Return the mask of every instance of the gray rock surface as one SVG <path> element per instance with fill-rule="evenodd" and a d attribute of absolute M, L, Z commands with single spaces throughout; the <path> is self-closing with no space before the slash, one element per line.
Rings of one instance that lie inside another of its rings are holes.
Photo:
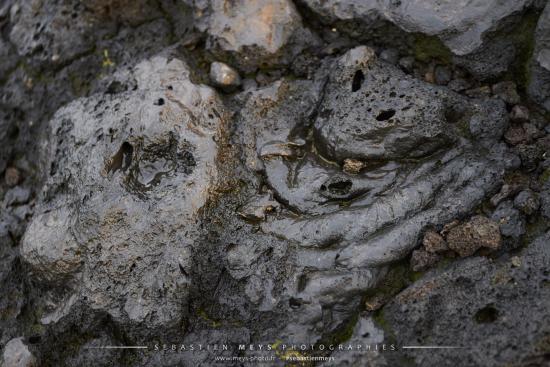
<path fill-rule="evenodd" d="M 287 288 L 290 295 L 302 303 L 295 322 L 301 324 L 310 317 L 321 317 L 322 304 L 339 307 L 342 312 L 357 301 L 356 294 L 374 288 L 387 269 L 387 265 L 403 258 L 415 247 L 425 226 L 438 226 L 478 205 L 487 192 L 494 189 L 504 170 L 488 156 L 481 157 L 474 154 L 473 146 L 495 138 L 492 133 L 470 141 L 461 136 L 457 120 L 447 121 L 450 111 L 445 111 L 445 103 L 452 98 L 465 103 L 463 114 L 458 114 L 466 125 L 470 119 L 492 119 L 492 110 L 486 111 L 460 97 L 419 82 L 398 78 L 399 72 L 387 64 L 379 62 L 369 48 L 361 47 L 352 50 L 336 60 L 330 71 L 322 93 L 317 93 L 318 86 L 315 82 L 283 81 L 250 94 L 241 115 L 239 123 L 244 140 L 253 142 L 244 149 L 244 160 L 251 169 L 265 174 L 267 183 L 291 212 L 299 212 L 301 216 L 283 212 L 261 224 L 262 230 L 298 247 L 295 260 L 299 282 L 294 278 Z M 345 156 L 378 164 L 352 175 L 342 172 L 338 164 Z M 416 104 L 390 96 L 392 88 L 406 95 L 420 87 L 430 98 L 415 94 Z M 395 106 L 395 117 L 377 122 L 376 117 L 385 106 Z M 357 70 L 365 76 L 363 87 L 352 91 Z M 376 151 L 363 150 L 377 146 L 357 144 L 369 137 L 380 142 Z M 371 100 L 366 94 L 379 92 L 388 100 Z M 311 109 L 321 105 L 315 121 L 311 124 Z M 359 130 L 366 122 L 379 130 Z M 313 141 L 308 141 L 310 128 L 314 130 Z M 286 332 L 296 334 L 290 323 Z M 389 141 L 386 151 L 382 144 L 385 140 Z M 378 75 L 385 85 L 377 83 Z M 388 97 L 380 91 L 387 88 Z M 405 157 L 416 157 L 413 162 Z M 415 111 L 409 114 L 407 106 Z M 340 202 L 348 203 L 343 209 Z M 369 105 L 361 101 L 373 101 Z M 336 161 L 336 165 L 325 162 Z"/>
<path fill-rule="evenodd" d="M 248 365 L 246 358 L 275 357 L 264 365 L 285 366 L 295 357 L 315 357 L 313 365 L 380 366 L 538 366 L 548 362 L 547 298 L 548 232 L 550 228 L 550 121 L 545 113 L 547 73 L 544 62 L 548 8 L 546 0 L 374 1 L 201 0 L 77 1 L 4 0 L 0 5 L 0 289 L 0 346 L 3 355 L 28 356 L 42 366 L 214 366 L 225 356 L 230 366 Z M 406 345 L 442 345 L 452 343 L 473 347 L 459 350 L 406 350 Z M 229 350 L 212 349 L 174 352 L 173 346 L 200 344 L 229 344 Z M 307 345 L 305 350 L 282 349 L 292 343 Z M 147 346 L 147 350 L 104 346 Z"/>
<path fill-rule="evenodd" d="M 211 88 L 190 82 L 188 69 L 181 60 L 155 57 L 137 65 L 130 76 L 138 81 L 136 90 L 112 96 L 95 95 L 87 99 L 78 100 L 58 111 L 51 123 L 51 133 L 43 148 L 43 171 L 48 175 L 37 211 L 25 235 L 22 246 L 22 258 L 31 265 L 42 281 L 69 282 L 66 299 L 42 316 L 42 323 L 46 324 L 57 321 L 71 311 L 70 306 L 80 301 L 92 309 L 107 312 L 114 320 L 152 327 L 159 325 L 174 326 L 185 319 L 185 307 L 188 297 L 190 257 L 199 231 L 198 212 L 207 202 L 216 185 L 218 148 L 216 142 L 223 127 L 225 112 L 216 94 Z"/>
<path fill-rule="evenodd" d="M 237 66 L 246 71 L 254 71 L 258 66 L 265 67 L 287 64 L 305 48 L 316 44 L 316 39 L 310 31 L 303 26 L 301 17 L 293 3 L 288 0 L 241 0 L 234 2 L 228 2 L 220 0 L 212 0 L 201 2 L 195 2 L 194 7 L 198 28 L 208 34 L 207 48 L 218 55 L 232 58 Z"/>
<path fill-rule="evenodd" d="M 549 249 L 550 233 L 546 233 L 528 245 L 519 254 L 520 266 L 515 266 L 509 257 L 503 256 L 494 260 L 484 257 L 475 257 L 456 262 L 444 270 L 435 270 L 429 273 L 418 282 L 397 295 L 379 314 L 378 319 L 383 320 L 386 339 L 398 344 L 411 343 L 418 345 L 432 344 L 462 347 L 466 349 L 450 349 L 434 351 L 421 351 L 401 350 L 397 353 L 385 354 L 389 364 L 393 364 L 405 358 L 417 365 L 440 366 L 479 366 L 526 365 L 547 366 L 548 345 L 546 341 L 549 330 L 549 323 L 539 322 L 547 317 L 546 303 L 550 302 L 550 291 L 547 285 L 549 280 L 547 268 L 550 264 L 550 254 Z M 515 331 L 511 334 L 507 332 L 511 327 Z"/>
<path fill-rule="evenodd" d="M 531 97 L 544 108 L 550 112 L 550 4 L 547 5 L 539 18 L 535 34 L 535 43 L 532 60 L 530 66 L 530 75 L 528 91 Z"/>
<path fill-rule="evenodd" d="M 3 367 L 34 367 L 38 365 L 36 359 L 23 342 L 23 338 L 18 338 L 10 340 L 5 346 L 3 353 Z"/>
<path fill-rule="evenodd" d="M 412 2 L 379 1 L 373 2 L 366 2 L 354 0 L 334 1 L 306 0 L 306 4 L 314 11 L 331 21 L 342 20 L 358 20 L 372 27 L 377 25 L 382 20 L 388 21 L 408 32 L 417 32 L 432 36 L 437 36 L 457 55 L 463 55 L 471 53 L 482 45 L 484 35 L 496 28 L 509 16 L 524 9 L 533 2 L 529 0 L 490 1 L 478 0 L 465 0 L 449 2 L 438 0 L 420 0 Z"/>

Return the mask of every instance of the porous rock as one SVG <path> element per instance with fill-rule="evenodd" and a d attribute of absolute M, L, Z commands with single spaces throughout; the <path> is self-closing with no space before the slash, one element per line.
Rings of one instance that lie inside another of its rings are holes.
<path fill-rule="evenodd" d="M 435 253 L 429 252 L 422 248 L 414 250 L 412 254 L 410 264 L 411 262 L 411 269 L 414 271 L 422 271 L 427 269 L 437 263 L 440 257 Z"/>
<path fill-rule="evenodd" d="M 424 249 L 429 252 L 432 253 L 445 252 L 443 251 L 449 250 L 442 236 L 436 232 L 432 230 L 428 230 L 424 235 L 422 242 Z"/>
<path fill-rule="evenodd" d="M 292 245 L 296 252 L 289 261 L 294 268 L 293 276 L 283 281 L 294 306 L 282 333 L 293 340 L 306 332 L 317 336 L 320 330 L 304 321 L 322 317 L 322 309 L 328 305 L 338 308 L 338 320 L 348 315 L 360 299 L 355 296 L 376 286 L 386 273 L 388 264 L 404 259 L 417 245 L 426 229 L 441 226 L 477 205 L 488 192 L 495 189 L 503 173 L 500 161 L 491 159 L 491 154 L 501 155 L 502 151 L 489 149 L 489 155 L 478 155 L 476 146 L 495 142 L 495 132 L 465 138 L 459 125 L 469 125 L 472 119 L 489 123 L 495 120 L 504 125 L 508 119 L 503 101 L 487 106 L 479 101 L 472 101 L 436 86 L 409 78 L 392 65 L 378 60 L 372 49 L 358 46 L 339 57 L 312 81 L 282 80 L 247 94 L 237 125 L 239 134 L 246 143 L 243 152 L 243 161 L 250 170 L 265 175 L 265 182 L 283 205 L 282 211 L 259 224 L 263 234 Z M 231 263 L 250 257 L 259 246 L 243 245 L 232 247 Z M 367 163 L 361 171 L 353 174 L 338 169 L 347 158 Z M 259 304 L 265 295 L 256 291 L 258 280 L 251 281 L 250 294 Z M 237 262 L 239 278 L 249 276 L 251 266 Z M 253 256 L 249 263 L 254 264 L 261 262 L 261 253 Z M 328 327 L 333 328 L 337 323 L 335 318 Z"/>
<path fill-rule="evenodd" d="M 483 247 L 495 250 L 499 248 L 501 244 L 501 237 L 499 227 L 497 223 L 483 216 L 475 216 L 465 223 L 452 228 L 448 233 L 446 237 L 449 248 L 457 252 L 461 257 L 472 256 L 479 248 Z"/>
<path fill-rule="evenodd" d="M 189 285 L 192 281 L 189 275 L 191 253 L 199 232 L 200 221 L 197 215 L 216 188 L 218 144 L 226 113 L 215 92 L 207 86 L 194 84 L 189 80 L 189 70 L 181 60 L 158 56 L 142 62 L 133 69 L 131 75 L 138 82 L 135 90 L 114 95 L 99 94 L 73 102 L 58 111 L 51 121 L 50 135 L 44 143 L 42 169 L 47 175 L 36 213 L 24 237 L 21 253 L 24 260 L 35 270 L 39 281 L 66 282 L 78 277 L 79 281 L 68 288 L 66 299 L 71 298 L 72 302 L 56 304 L 42 319 L 43 324 L 55 322 L 72 311 L 71 306 L 81 301 L 90 309 L 108 313 L 117 322 L 134 323 L 143 327 L 174 326 L 185 319 Z"/>
<path fill-rule="evenodd" d="M 238 67 L 245 71 L 253 71 L 259 66 L 274 66 L 284 64 L 289 64 L 296 55 L 305 48 L 316 43 L 316 39 L 310 31 L 303 27 L 302 20 L 293 3 L 288 0 L 239 0 L 235 2 L 228 2 L 221 0 L 211 0 L 203 4 L 195 5 L 195 12 L 199 29 L 208 33 L 207 47 L 220 56 L 230 55 Z"/>
<path fill-rule="evenodd" d="M 535 33 L 535 43 L 534 50 L 530 65 L 528 92 L 532 99 L 536 101 L 541 106 L 548 111 L 550 111 L 550 4 L 547 4 L 538 21 Z"/>
<path fill-rule="evenodd" d="M 241 85 L 241 80 L 240 76 L 236 70 L 224 63 L 218 62 L 213 62 L 210 66 L 210 78 L 214 85 L 223 89 L 227 91 L 231 91 L 235 89 Z"/>
<path fill-rule="evenodd" d="M 469 348 L 475 344 L 485 353 L 465 353 L 456 349 L 447 349 L 438 353 L 403 350 L 384 354 L 389 365 L 398 365 L 405 357 L 420 365 L 446 365 L 451 361 L 459 361 L 462 366 L 482 366 L 523 365 L 527 359 L 532 365 L 544 365 L 546 361 L 545 353 L 541 351 L 540 341 L 544 340 L 550 329 L 549 324 L 538 321 L 547 317 L 547 305 L 550 300 L 550 289 L 544 285 L 549 281 L 546 269 L 550 263 L 550 253 L 549 249 L 550 233 L 546 232 L 527 245 L 518 255 L 521 267 L 512 267 L 508 255 L 494 260 L 484 257 L 472 257 L 451 264 L 448 268 L 433 272 L 400 293 L 381 310 L 383 325 L 396 336 L 395 343 L 400 344 L 415 340 L 422 346 L 434 338 L 441 345 Z M 514 330 L 513 334 L 508 332 L 511 326 Z M 385 338 L 386 344 L 391 339 Z"/>

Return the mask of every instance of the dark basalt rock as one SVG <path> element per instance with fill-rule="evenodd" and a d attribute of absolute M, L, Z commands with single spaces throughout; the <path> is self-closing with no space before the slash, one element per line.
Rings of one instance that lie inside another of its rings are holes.
<path fill-rule="evenodd" d="M 542 0 L 395 1 L 241 0 L 38 1 L 6 0 L 0 6 L 0 293 L 0 360 L 45 366 L 208 366 L 219 364 L 218 356 L 241 358 L 274 355 L 273 366 L 287 365 L 289 356 L 335 357 L 335 363 L 319 361 L 318 365 L 377 366 L 425 365 L 444 366 L 544 365 L 547 361 L 547 278 L 550 219 L 550 148 L 547 94 L 548 5 Z M 320 344 L 386 345 L 374 351 L 319 350 L 299 352 L 232 349 L 233 343 L 249 345 Z M 172 351 L 172 345 L 231 344 L 230 350 Z M 431 351 L 400 349 L 404 345 L 454 345 L 468 348 Z M 149 350 L 99 349 L 104 346 L 147 345 Z"/>
<path fill-rule="evenodd" d="M 185 320 L 188 298 L 190 258 L 199 231 L 198 211 L 205 206 L 216 186 L 218 148 L 216 142 L 223 127 L 226 112 L 214 91 L 208 87 L 190 82 L 188 69 L 182 61 L 175 59 L 169 61 L 164 57 L 156 57 L 137 64 L 129 76 L 137 81 L 137 89 L 112 96 L 100 94 L 76 101 L 59 110 L 51 122 L 49 139 L 44 147 L 42 169 L 47 175 L 37 212 L 27 230 L 22 246 L 22 257 L 36 272 L 39 280 L 56 283 L 68 281 L 64 299 L 51 304 L 51 308 L 41 316 L 44 324 L 54 323 L 73 311 L 71 306 L 81 303 L 94 310 L 106 312 L 118 323 L 136 323 L 142 327 L 173 327 Z"/>
<path fill-rule="evenodd" d="M 413 340 L 420 345 L 436 340 L 441 345 L 462 347 L 466 349 L 449 349 L 436 352 L 402 350 L 396 353 L 386 354 L 389 364 L 406 356 L 418 364 L 448 366 L 458 363 L 463 366 L 535 365 L 545 365 L 547 361 L 544 341 L 549 331 L 549 324 L 538 322 L 547 315 L 546 305 L 550 300 L 550 291 L 547 285 L 549 280 L 547 269 L 550 262 L 549 242 L 550 233 L 546 233 L 524 248 L 518 256 L 520 267 L 515 266 L 510 258 L 504 257 L 494 261 L 484 257 L 475 257 L 462 260 L 442 271 L 433 270 L 417 283 L 403 291 L 384 307 L 380 314 L 384 321 L 386 341 L 392 338 L 395 344 L 407 343 Z M 469 353 L 469 348 L 478 348 L 485 353 Z M 506 331 L 513 325 L 514 333 L 510 334 Z"/>
<path fill-rule="evenodd" d="M 545 109 L 550 112 L 550 5 L 547 4 L 539 19 L 535 33 L 535 44 L 530 66 L 529 83 L 528 91 L 531 97 Z"/>

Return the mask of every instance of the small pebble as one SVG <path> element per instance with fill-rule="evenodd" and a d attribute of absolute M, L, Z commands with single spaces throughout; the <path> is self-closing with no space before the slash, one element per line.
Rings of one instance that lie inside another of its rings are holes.
<path fill-rule="evenodd" d="M 441 235 L 436 232 L 432 230 L 428 230 L 425 234 L 423 240 L 423 245 L 425 250 L 431 253 L 436 253 L 443 252 L 448 250 L 447 244 Z"/>
<path fill-rule="evenodd" d="M 409 56 L 408 57 L 404 57 L 399 60 L 399 64 L 403 70 L 404 69 L 407 72 L 412 72 L 414 68 L 414 63 L 415 61 L 413 57 Z"/>
<path fill-rule="evenodd" d="M 365 165 L 362 161 L 354 159 L 349 158 L 344 160 L 343 169 L 344 172 L 352 174 L 358 174 L 365 166 Z"/>
<path fill-rule="evenodd" d="M 23 338 L 19 337 L 11 340 L 5 345 L 3 355 L 3 367 L 35 367 L 38 365 L 36 359 L 25 344 L 23 342 Z"/>
<path fill-rule="evenodd" d="M 484 247 L 493 250 L 498 249 L 501 245 L 501 236 L 498 223 L 483 216 L 478 215 L 473 217 L 467 222 L 456 226 L 450 229 L 446 237 L 447 243 L 449 248 L 456 252 L 462 257 L 470 256 L 474 254 L 479 248 Z"/>
<path fill-rule="evenodd" d="M 210 78 L 213 84 L 218 87 L 226 91 L 233 91 L 241 85 L 241 79 L 237 71 L 231 67 L 224 63 L 218 62 L 212 62 L 210 69 Z"/>
<path fill-rule="evenodd" d="M 529 121 L 529 111 L 526 107 L 519 105 L 515 105 L 510 113 L 510 118 L 512 122 L 520 123 Z"/>
<path fill-rule="evenodd" d="M 517 88 L 515 83 L 511 81 L 504 81 L 495 84 L 491 87 L 493 94 L 497 96 L 510 105 L 515 105 L 521 102 L 521 98 L 517 92 Z"/>
<path fill-rule="evenodd" d="M 380 54 L 380 59 L 392 64 L 397 64 L 399 60 L 399 52 L 395 49 L 384 49 Z"/>
<path fill-rule="evenodd" d="M 17 168 L 13 167 L 8 167 L 5 172 L 5 180 L 6 184 L 10 187 L 13 187 L 17 185 L 21 180 L 21 176 L 20 172 Z"/>

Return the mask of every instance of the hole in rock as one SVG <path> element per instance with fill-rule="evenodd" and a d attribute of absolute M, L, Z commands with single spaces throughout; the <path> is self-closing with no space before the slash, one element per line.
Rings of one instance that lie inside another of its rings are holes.
<path fill-rule="evenodd" d="M 117 153 L 110 159 L 107 165 L 107 173 L 115 172 L 119 170 L 125 171 L 130 165 L 132 161 L 133 149 L 132 145 L 128 142 L 124 142 L 121 146 Z"/>
<path fill-rule="evenodd" d="M 322 185 L 320 189 L 324 191 L 327 190 L 336 195 L 345 195 L 350 192 L 350 191 L 352 187 L 352 182 L 349 180 L 345 180 L 343 181 L 339 181 L 328 184 L 328 186 Z"/>
<path fill-rule="evenodd" d="M 289 301 L 289 305 L 292 309 L 296 309 L 300 307 L 302 303 L 301 302 L 299 299 L 294 298 L 290 298 Z"/>
<path fill-rule="evenodd" d="M 41 336 L 39 335 L 32 335 L 34 336 L 30 336 L 28 340 L 30 344 L 38 344 L 41 340 Z"/>
<path fill-rule="evenodd" d="M 444 111 L 445 118 L 449 123 L 454 124 L 458 123 L 464 116 L 464 111 L 463 111 L 457 106 L 450 106 Z"/>
<path fill-rule="evenodd" d="M 357 70 L 354 75 L 353 77 L 352 86 L 352 92 L 355 92 L 359 90 L 360 89 L 365 78 L 365 77 L 362 71 L 361 70 Z"/>
<path fill-rule="evenodd" d="M 107 88 L 106 93 L 109 94 L 115 94 L 123 92 L 127 90 L 127 86 L 118 81 L 112 81 Z"/>
<path fill-rule="evenodd" d="M 154 104 L 160 106 L 164 105 L 165 102 L 163 98 L 159 98 Z"/>
<path fill-rule="evenodd" d="M 306 287 L 308 280 L 307 276 L 306 274 L 302 274 L 298 279 L 298 281 L 297 288 L 298 292 L 302 292 Z"/>
<path fill-rule="evenodd" d="M 474 317 L 476 322 L 481 323 L 491 323 L 497 320 L 499 316 L 499 312 L 496 308 L 491 305 L 488 305 L 477 311 Z"/>
<path fill-rule="evenodd" d="M 384 110 L 380 112 L 376 118 L 379 121 L 384 121 L 388 120 L 395 115 L 395 110 L 391 109 L 389 110 Z"/>

